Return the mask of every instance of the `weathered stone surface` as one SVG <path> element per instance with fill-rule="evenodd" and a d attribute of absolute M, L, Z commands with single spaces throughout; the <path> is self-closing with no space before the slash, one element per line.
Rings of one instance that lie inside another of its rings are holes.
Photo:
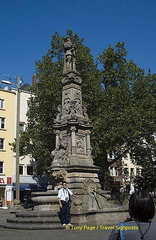
<path fill-rule="evenodd" d="M 72 212 L 72 223 L 76 225 L 80 225 L 81 226 L 86 225 L 90 226 L 91 225 L 102 225 L 100 226 L 112 225 L 116 224 L 122 221 L 126 218 L 128 214 L 128 210 L 110 209 L 103 211 L 98 210 L 94 211 L 86 211 L 85 208 L 83 210 L 79 209 L 74 209 Z"/>
<path fill-rule="evenodd" d="M 90 120 L 87 113 L 87 108 L 82 104 L 82 100 L 81 85 L 82 80 L 79 74 L 76 69 L 76 62 L 75 47 L 72 43 L 70 37 L 67 37 L 64 44 L 64 60 L 63 75 L 61 83 L 62 83 L 62 103 L 58 107 L 58 113 L 54 122 L 54 127 L 56 135 L 56 142 L 55 149 L 51 152 L 51 156 L 53 159 L 52 166 L 52 170 L 56 167 L 68 166 L 70 165 L 93 166 L 93 161 L 91 155 L 90 136 L 91 132 L 90 131 L 92 128 Z"/>
<path fill-rule="evenodd" d="M 12 213 L 16 213 L 24 211 L 24 208 L 20 205 L 13 205 L 12 207 L 11 205 L 10 212 Z"/>
<path fill-rule="evenodd" d="M 57 203 L 58 198 L 56 197 L 58 196 L 45 196 L 47 197 L 43 196 L 35 196 L 37 197 L 33 197 L 31 198 L 34 203 L 39 204 L 44 204 L 53 203 Z"/>
<path fill-rule="evenodd" d="M 75 206 L 81 206 L 82 204 L 82 200 L 79 198 L 77 198 L 73 200 L 74 207 Z"/>
<path fill-rule="evenodd" d="M 82 183 L 87 179 L 91 179 L 89 177 L 81 178 L 83 177 L 79 178 L 78 177 L 76 178 L 68 178 L 69 180 L 68 184 L 71 183 Z M 94 182 L 95 182 L 99 183 L 99 179 L 98 178 L 94 178 Z"/>
<path fill-rule="evenodd" d="M 97 174 L 96 173 L 82 172 L 77 173 L 79 172 L 74 172 L 72 173 L 68 173 L 68 175 L 67 175 L 70 180 L 70 177 L 85 178 L 96 178 L 94 179 L 98 178 Z"/>
<path fill-rule="evenodd" d="M 36 205 L 34 208 L 35 211 L 57 211 L 58 212 L 59 211 L 59 207 L 58 204 L 54 203 L 56 204 L 46 204 Z"/>

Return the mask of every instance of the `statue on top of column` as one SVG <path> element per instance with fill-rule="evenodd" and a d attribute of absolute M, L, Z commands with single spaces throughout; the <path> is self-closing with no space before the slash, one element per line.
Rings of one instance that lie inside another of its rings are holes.
<path fill-rule="evenodd" d="M 67 73 L 71 71 L 76 71 L 76 67 L 75 65 L 76 61 L 76 57 L 75 52 L 76 46 L 74 44 L 73 45 L 69 36 L 68 35 L 65 39 L 64 48 L 64 63 L 63 74 Z"/>

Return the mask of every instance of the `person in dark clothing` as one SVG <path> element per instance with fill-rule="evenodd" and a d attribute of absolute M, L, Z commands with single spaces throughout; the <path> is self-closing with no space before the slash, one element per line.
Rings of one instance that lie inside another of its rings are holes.
<path fill-rule="evenodd" d="M 70 225 L 71 225 L 70 222 L 70 197 L 71 195 L 75 197 L 77 197 L 76 195 L 72 193 L 72 191 L 67 188 L 67 184 L 66 181 L 63 181 L 62 183 L 62 187 L 59 191 L 58 194 L 58 198 L 60 210 L 60 214 L 61 222 L 63 226 Z"/>
<path fill-rule="evenodd" d="M 126 219 L 126 221 L 117 225 L 113 231 L 111 233 L 109 240 L 141 240 L 156 240 L 156 233 L 155 235 L 156 229 L 156 223 L 151 221 L 153 218 L 155 214 L 155 206 L 153 200 L 151 196 L 147 191 L 143 190 L 139 190 L 131 195 L 129 202 L 129 212 L 130 218 Z"/>

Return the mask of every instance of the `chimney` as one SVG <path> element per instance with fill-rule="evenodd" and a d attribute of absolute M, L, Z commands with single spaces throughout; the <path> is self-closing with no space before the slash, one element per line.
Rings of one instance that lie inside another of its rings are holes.
<path fill-rule="evenodd" d="M 32 85 L 36 83 L 36 75 L 33 75 L 32 78 Z"/>

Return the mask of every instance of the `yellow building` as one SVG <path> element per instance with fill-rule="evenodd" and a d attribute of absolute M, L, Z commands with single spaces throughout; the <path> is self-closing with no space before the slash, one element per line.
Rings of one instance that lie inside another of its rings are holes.
<path fill-rule="evenodd" d="M 4 89 L 0 89 L 0 207 L 8 207 L 13 205 L 13 201 L 16 196 L 16 153 L 11 150 L 11 146 L 8 144 L 15 142 L 16 135 L 17 107 L 17 89 L 10 89 L 10 91 L 8 87 L 6 91 L 4 87 Z M 20 156 L 19 161 L 19 182 L 20 198 L 21 202 L 25 201 L 24 199 L 30 195 L 31 190 L 37 187 L 37 184 L 33 176 L 33 166 L 34 160 L 30 154 L 25 156 Z M 20 88 L 20 121 L 19 125 L 20 129 L 20 132 L 25 130 L 27 123 L 27 118 L 26 114 L 28 110 L 28 101 L 31 95 L 29 91 L 25 89 L 27 87 L 27 83 Z"/>
<path fill-rule="evenodd" d="M 132 182 L 133 182 L 134 177 L 142 175 L 141 174 L 141 167 L 133 163 L 129 153 L 124 157 L 123 157 L 121 162 L 118 167 L 116 162 L 113 163 L 109 168 L 109 172 L 111 177 L 113 177 L 115 181 L 118 181 L 124 184 L 128 184 Z M 121 165 L 122 163 L 122 167 L 121 169 Z M 112 159 L 113 161 L 113 158 Z"/>
<path fill-rule="evenodd" d="M 0 204 L 4 206 L 8 206 L 12 205 L 12 199 L 13 201 L 12 192 L 12 173 L 13 165 L 12 167 L 13 161 L 13 151 L 11 150 L 11 146 L 8 144 L 14 142 L 14 135 L 15 109 L 15 93 L 7 90 L 1 89 L 0 90 Z"/>

